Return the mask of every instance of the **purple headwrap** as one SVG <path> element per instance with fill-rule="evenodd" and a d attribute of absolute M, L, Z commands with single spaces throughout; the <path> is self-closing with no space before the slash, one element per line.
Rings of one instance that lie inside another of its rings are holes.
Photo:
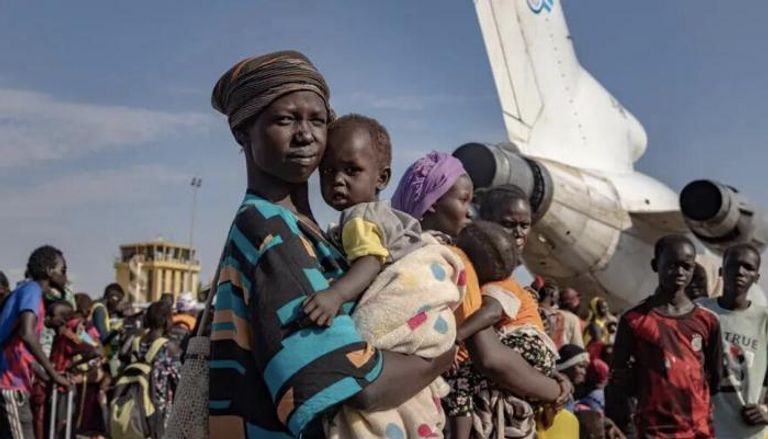
<path fill-rule="evenodd" d="M 391 202 L 393 208 L 407 213 L 420 220 L 431 206 L 451 189 L 457 180 L 466 172 L 461 162 L 453 156 L 442 152 L 433 151 L 412 164 L 403 175 L 393 196 Z"/>

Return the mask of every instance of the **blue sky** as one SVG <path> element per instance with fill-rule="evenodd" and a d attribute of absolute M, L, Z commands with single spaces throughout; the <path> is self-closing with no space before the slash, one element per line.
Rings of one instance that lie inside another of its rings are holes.
<path fill-rule="evenodd" d="M 455 0 L 365 2 L 231 1 L 225 3 L 208 1 L 107 3 L 96 1 L 69 2 L 5 0 L 0 8 L 0 266 L 17 281 L 30 250 L 46 242 L 64 249 L 76 288 L 97 295 L 113 277 L 112 265 L 120 243 L 163 237 L 184 242 L 188 239 L 192 193 L 188 182 L 194 174 L 202 177 L 194 239 L 204 264 L 204 279 L 210 276 L 234 211 L 243 194 L 245 178 L 241 155 L 231 138 L 225 120 L 210 108 L 210 91 L 218 76 L 241 57 L 289 47 L 305 52 L 323 72 L 332 88 L 332 103 L 338 113 L 357 112 L 379 118 L 393 135 L 396 178 L 413 159 L 432 149 L 450 150 L 467 141 L 497 142 L 506 139 L 498 103 L 472 2 Z M 737 3 L 708 1 L 582 2 L 566 0 L 566 15 L 580 60 L 643 124 L 649 137 L 649 149 L 636 167 L 679 190 L 693 178 L 715 178 L 739 188 L 754 201 L 768 207 L 765 175 L 768 95 L 764 80 L 768 59 L 762 55 L 768 34 L 764 24 L 768 3 L 752 0 Z M 316 213 L 323 223 L 335 217 L 315 196 Z"/>

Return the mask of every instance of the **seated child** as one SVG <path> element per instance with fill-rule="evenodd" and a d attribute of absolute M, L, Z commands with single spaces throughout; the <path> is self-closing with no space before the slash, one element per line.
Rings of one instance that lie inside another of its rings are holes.
<path fill-rule="evenodd" d="M 514 242 L 504 228 L 494 223 L 483 221 L 476 221 L 461 232 L 455 244 L 465 252 L 475 267 L 483 296 L 483 303 L 480 309 L 468 317 L 457 330 L 457 341 L 462 342 L 481 330 L 493 326 L 503 343 L 517 352 L 533 367 L 545 375 L 552 376 L 555 370 L 557 352 L 553 342 L 546 334 L 538 309 L 538 303 L 529 292 L 522 288 L 509 275 L 517 265 L 517 257 Z M 453 392 L 444 400 L 455 438 L 468 438 L 473 428 L 492 428 L 493 426 L 481 427 L 471 419 L 477 415 L 476 404 L 479 392 L 489 388 L 488 383 L 473 371 L 469 362 L 464 362 L 446 376 Z M 518 399 L 513 405 L 525 412 L 519 423 L 521 429 L 533 429 L 533 407 L 528 407 L 524 401 Z"/>
<path fill-rule="evenodd" d="M 361 336 L 374 347 L 394 352 L 434 358 L 454 348 L 456 327 L 452 310 L 462 302 L 465 280 L 462 261 L 449 248 L 427 234 L 422 235 L 419 223 L 413 217 L 391 208 L 389 202 L 377 200 L 379 192 L 384 189 L 390 178 L 391 145 L 385 129 L 375 120 L 357 115 L 341 117 L 329 127 L 327 148 L 320 166 L 322 195 L 328 204 L 342 212 L 340 225 L 331 231 L 345 252 L 351 264 L 350 270 L 327 289 L 307 298 L 304 311 L 309 320 L 320 326 L 330 325 L 344 303 L 355 307 L 351 317 Z M 325 433 L 328 438 L 430 437 L 441 434 L 446 420 L 439 401 L 449 390 L 443 379 L 439 378 L 396 408 L 369 413 L 345 405 L 325 419 Z"/>
<path fill-rule="evenodd" d="M 389 201 L 378 201 L 378 194 L 388 186 L 391 175 L 391 142 L 386 129 L 373 119 L 355 114 L 339 117 L 329 126 L 326 151 L 319 168 L 322 197 L 326 203 L 341 213 L 340 224 L 330 230 L 331 239 L 343 249 L 350 264 L 350 270 L 326 290 L 309 298 L 305 303 L 304 312 L 311 321 L 320 326 L 329 326 L 343 304 L 356 301 L 379 274 L 385 265 L 391 264 L 422 245 L 420 224 L 416 219 L 405 213 L 392 208 Z"/>

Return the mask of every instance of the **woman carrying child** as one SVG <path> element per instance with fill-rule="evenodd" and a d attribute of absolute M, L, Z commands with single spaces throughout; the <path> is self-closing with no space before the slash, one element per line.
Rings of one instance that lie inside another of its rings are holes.
<path fill-rule="evenodd" d="M 470 209 L 473 196 L 473 184 L 459 161 L 448 154 L 432 152 L 409 167 L 399 184 L 392 201 L 393 207 L 410 214 L 420 220 L 423 230 L 438 233 L 447 245 L 463 259 L 467 278 L 467 288 L 462 304 L 455 313 L 460 328 L 467 318 L 479 310 L 484 302 L 476 272 L 469 257 L 460 249 L 453 245 L 453 241 L 470 222 Z M 503 344 L 494 326 L 489 326 L 468 337 L 465 342 L 474 368 L 483 377 L 493 381 L 496 385 L 526 401 L 561 404 L 570 393 L 570 387 L 563 382 L 549 377 L 533 368 L 516 350 Z M 446 404 L 450 417 L 469 417 L 474 410 L 475 386 L 468 379 L 455 380 L 455 387 L 449 397 L 454 399 Z M 452 423 L 453 434 L 470 435 L 471 423 Z"/>
<path fill-rule="evenodd" d="M 331 228 L 329 235 L 344 253 L 351 266 L 348 272 L 323 291 L 307 298 L 303 312 L 316 325 L 323 327 L 331 324 L 344 303 L 355 304 L 351 317 L 363 339 L 380 349 L 432 358 L 453 350 L 456 337 L 456 327 L 452 309 L 460 304 L 464 288 L 463 264 L 457 256 L 430 235 L 422 236 L 420 224 L 412 216 L 392 208 L 389 201 L 379 200 L 378 196 L 390 179 L 391 143 L 386 129 L 375 120 L 361 115 L 353 114 L 336 119 L 329 127 L 326 151 L 320 164 L 320 181 L 323 198 L 332 207 L 341 212 L 340 224 Z M 446 420 L 438 401 L 449 392 L 449 387 L 441 377 L 396 408 L 369 413 L 346 405 L 325 425 L 328 438 L 431 437 L 441 434 Z"/>
<path fill-rule="evenodd" d="M 328 125 L 334 118 L 329 103 L 329 89 L 323 77 L 304 55 L 290 50 L 244 59 L 224 74 L 213 89 L 213 107 L 228 116 L 230 128 L 243 150 L 247 174 L 247 191 L 230 229 L 221 266 L 211 336 L 209 423 L 211 437 L 272 438 L 323 436 L 321 417 L 345 404 L 364 410 L 381 410 L 396 407 L 433 382 L 451 365 L 454 349 L 432 360 L 378 349 L 363 340 L 344 306 L 326 327 L 319 327 L 303 313 L 309 298 L 328 289 L 332 281 L 342 277 L 349 268 L 343 256 L 319 229 L 310 210 L 307 181 L 317 168 L 325 151 Z"/>

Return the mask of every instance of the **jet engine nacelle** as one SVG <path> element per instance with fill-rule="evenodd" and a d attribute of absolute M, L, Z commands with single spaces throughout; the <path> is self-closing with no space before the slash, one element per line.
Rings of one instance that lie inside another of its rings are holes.
<path fill-rule="evenodd" d="M 633 244 L 622 241 L 621 231 L 631 227 L 631 219 L 622 207 L 619 195 L 613 183 L 600 175 L 552 161 L 527 157 L 519 154 L 513 145 L 490 146 L 472 142 L 459 147 L 454 154 L 463 164 L 478 189 L 507 184 L 516 185 L 529 195 L 534 213 L 534 225 L 522 258 L 531 272 L 556 280 L 559 284 L 572 286 L 583 291 L 600 294 L 610 291 L 619 291 L 618 298 L 628 304 L 635 300 L 625 288 L 616 288 L 615 282 L 645 284 L 646 271 L 626 271 L 617 281 L 603 275 L 611 262 L 617 246 Z M 632 252 L 620 263 L 649 265 L 650 248 L 647 252 Z M 624 239 L 635 239 L 632 235 Z"/>
<path fill-rule="evenodd" d="M 749 200 L 733 188 L 711 180 L 697 180 L 687 184 L 680 194 L 680 205 L 685 221 L 693 233 L 711 250 L 721 253 L 729 246 L 739 243 L 749 243 L 755 246 L 762 252 L 768 243 L 768 217 L 762 212 L 754 207 Z"/>
<path fill-rule="evenodd" d="M 479 143 L 467 143 L 458 148 L 453 155 L 461 161 L 471 178 L 476 189 L 482 189 L 505 185 L 514 185 L 521 189 L 529 196 L 533 213 L 534 222 L 541 218 L 548 209 L 552 200 L 553 190 L 553 183 L 549 171 L 539 162 L 520 155 L 519 151 L 514 144 L 490 145 Z"/>

